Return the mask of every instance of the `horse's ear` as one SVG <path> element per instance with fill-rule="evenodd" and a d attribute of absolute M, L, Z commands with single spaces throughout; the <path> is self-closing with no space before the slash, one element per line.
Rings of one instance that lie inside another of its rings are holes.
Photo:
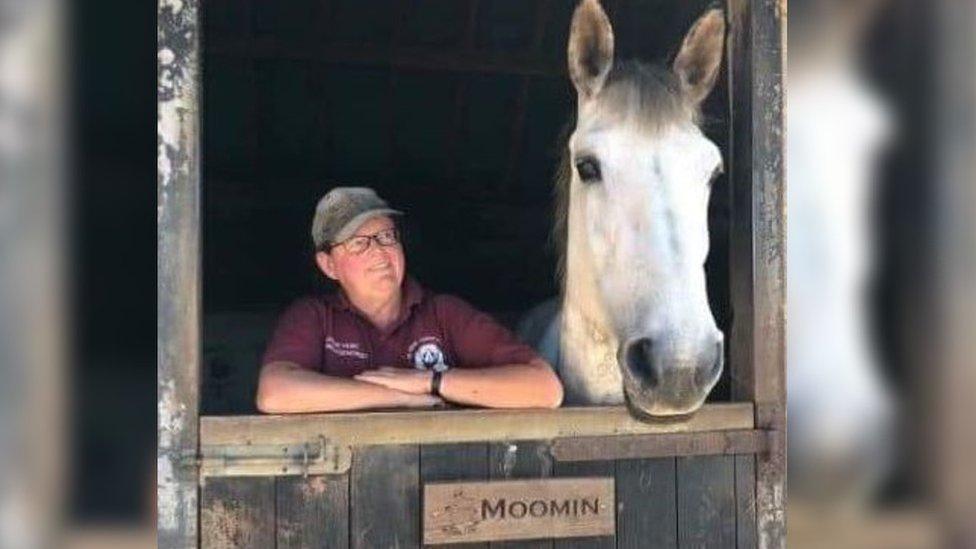
<path fill-rule="evenodd" d="M 570 77 L 581 98 L 590 98 L 596 95 L 602 88 L 613 63 L 614 35 L 608 18 L 597 0 L 582 0 L 575 10 L 571 26 L 567 54 Z"/>
<path fill-rule="evenodd" d="M 682 46 L 674 61 L 673 69 L 678 78 L 685 97 L 694 104 L 699 104 L 706 98 L 714 86 L 721 64 L 726 26 L 723 12 L 719 9 L 711 9 L 696 21 L 684 39 Z"/>

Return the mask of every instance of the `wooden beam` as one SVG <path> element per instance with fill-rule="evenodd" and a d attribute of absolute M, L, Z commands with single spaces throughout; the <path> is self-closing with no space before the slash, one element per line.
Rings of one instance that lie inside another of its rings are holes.
<path fill-rule="evenodd" d="M 206 51 L 208 56 L 245 58 L 250 59 L 283 59 L 317 61 L 322 63 L 360 65 L 431 71 L 470 72 L 521 75 L 556 78 L 566 78 L 566 70 L 561 66 L 553 65 L 551 61 L 540 55 L 519 55 L 441 50 L 433 50 L 428 48 L 402 47 L 393 52 L 388 46 L 376 46 L 372 45 L 286 42 L 273 37 L 260 37 L 252 41 L 235 37 L 217 36 L 207 42 Z"/>
<path fill-rule="evenodd" d="M 467 75 L 459 74 L 455 76 L 453 109 L 445 163 L 445 180 L 453 185 L 458 175 L 461 151 L 462 136 L 464 132 L 465 110 L 467 99 Z M 466 19 L 462 52 L 469 54 L 474 50 L 478 9 L 479 4 L 478 0 L 467 0 Z"/>
<path fill-rule="evenodd" d="M 285 444 L 323 436 L 333 443 L 355 446 L 377 444 L 421 444 L 526 440 L 547 440 L 566 437 L 635 434 L 680 433 L 753 429 L 753 406 L 749 403 L 708 404 L 690 419 L 682 421 L 647 423 L 636 420 L 622 407 L 585 407 L 548 410 L 454 410 L 433 411 L 352 413 L 277 416 L 201 417 L 201 440 L 203 445 Z"/>
<path fill-rule="evenodd" d="M 525 127 L 526 110 L 528 105 L 531 77 L 527 75 L 522 76 L 513 112 L 510 142 L 507 158 L 507 166 L 503 191 L 509 194 L 517 176 Z M 534 29 L 529 48 L 529 54 L 533 56 L 540 54 L 548 22 L 551 12 L 550 0 L 537 0 Z"/>
<path fill-rule="evenodd" d="M 768 451 L 769 437 L 767 432 L 753 429 L 723 431 L 642 435 L 625 435 L 566 438 L 556 439 L 552 446 L 552 453 L 558 461 L 594 461 L 628 459 L 638 459 L 683 456 L 747 454 L 758 454 Z"/>
<path fill-rule="evenodd" d="M 198 421 L 201 313 L 200 226 L 199 36 L 200 25 L 198 0 L 161 0 L 158 4 L 157 101 L 157 202 L 158 206 L 157 369 L 158 424 L 157 429 L 157 539 L 159 547 L 196 547 L 198 542 L 198 471 L 187 458 L 196 455 L 198 448 Z"/>
<path fill-rule="evenodd" d="M 729 44 L 732 154 L 731 171 L 733 214 L 730 245 L 733 318 L 730 353 L 733 399 L 753 401 L 756 407 L 756 427 L 775 432 L 770 451 L 756 461 L 756 502 L 758 543 L 760 547 L 785 547 L 786 468 L 785 319 L 784 80 L 786 16 L 786 0 L 729 0 L 731 30 Z"/>
<path fill-rule="evenodd" d="M 389 182 L 394 181 L 397 173 L 397 139 L 396 90 L 398 83 L 398 67 L 391 65 L 387 77 L 387 86 L 385 98 L 387 155 L 383 179 Z M 402 35 L 402 24 L 405 14 L 405 0 L 396 0 L 391 10 L 391 18 L 390 59 L 396 59 L 398 54 Z"/>
<path fill-rule="evenodd" d="M 748 59 L 750 32 L 746 0 L 730 0 L 729 7 L 730 30 L 726 49 L 729 80 L 728 90 L 730 103 L 729 146 L 726 162 L 728 172 L 731 212 L 729 243 L 730 268 L 729 273 L 730 299 L 733 312 L 729 341 L 729 365 L 731 381 L 731 394 L 733 399 L 748 399 L 752 397 L 753 367 L 753 302 L 752 177 L 752 113 L 750 64 Z"/>

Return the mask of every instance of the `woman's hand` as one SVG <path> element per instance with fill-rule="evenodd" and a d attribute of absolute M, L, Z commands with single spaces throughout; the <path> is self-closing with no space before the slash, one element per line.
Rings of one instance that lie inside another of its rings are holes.
<path fill-rule="evenodd" d="M 399 391 L 416 395 L 430 395 L 433 374 L 431 371 L 423 370 L 387 367 L 382 367 L 374 370 L 369 370 L 354 376 L 356 380 L 375 384 Z"/>

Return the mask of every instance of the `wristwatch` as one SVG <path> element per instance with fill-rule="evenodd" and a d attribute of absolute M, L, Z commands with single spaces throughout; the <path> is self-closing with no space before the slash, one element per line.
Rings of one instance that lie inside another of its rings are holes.
<path fill-rule="evenodd" d="M 430 393 L 436 396 L 440 396 L 440 389 L 442 378 L 443 372 L 436 370 L 433 373 L 431 380 L 431 388 Z"/>

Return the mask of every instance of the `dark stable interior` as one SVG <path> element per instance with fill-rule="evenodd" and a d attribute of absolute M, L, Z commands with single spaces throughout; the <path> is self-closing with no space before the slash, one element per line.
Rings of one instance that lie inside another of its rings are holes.
<path fill-rule="evenodd" d="M 203 413 L 252 413 L 257 364 L 278 312 L 294 298 L 326 289 L 312 261 L 309 225 L 318 197 L 336 185 L 367 185 L 407 214 L 404 221 L 408 272 L 431 290 L 459 295 L 511 327 L 533 305 L 558 294 L 555 251 L 549 239 L 552 222 L 552 182 L 564 131 L 575 110 L 575 93 L 567 76 L 565 50 L 574 2 L 521 1 L 461 2 L 451 0 L 428 2 L 241 2 L 224 0 L 206 3 L 204 40 L 203 151 L 203 238 L 205 324 Z M 614 29 L 616 56 L 669 64 L 688 29 L 710 2 L 606 2 Z M 723 180 L 714 187 L 710 219 L 712 250 L 707 266 L 714 313 L 721 328 L 727 328 L 727 247 L 728 189 Z M 725 151 L 727 142 L 728 98 L 723 75 L 705 106 L 705 131 Z"/>

